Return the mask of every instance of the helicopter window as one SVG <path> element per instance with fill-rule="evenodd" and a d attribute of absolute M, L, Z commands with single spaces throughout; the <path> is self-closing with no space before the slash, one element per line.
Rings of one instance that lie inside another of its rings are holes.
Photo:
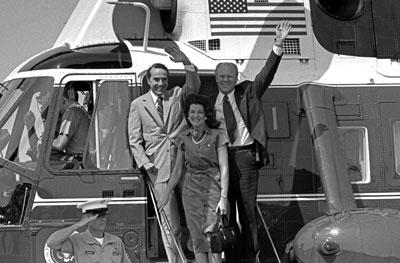
<path fill-rule="evenodd" d="M 1 176 L 0 193 L 0 226 L 18 225 L 22 225 L 28 202 L 32 183 L 22 182 L 21 177 L 17 174 L 3 168 L 0 171 Z"/>
<path fill-rule="evenodd" d="M 399 174 L 400 174 L 400 121 L 396 121 L 393 125 L 394 143 L 394 149 L 395 161 L 396 173 Z"/>
<path fill-rule="evenodd" d="M 347 166 L 348 173 L 351 183 L 356 184 L 369 183 L 370 181 L 369 159 L 368 136 L 367 129 L 364 127 L 338 127 L 339 129 L 340 141 L 344 148 L 344 153 L 345 159 Z"/>
<path fill-rule="evenodd" d="M 319 6 L 324 12 L 330 16 L 340 20 L 349 20 L 354 19 L 360 16 L 362 13 L 364 2 L 363 0 L 316 0 L 316 1 Z"/>
<path fill-rule="evenodd" d="M 40 148 L 42 144 L 41 140 L 44 129 L 44 125 L 47 114 L 48 107 L 52 93 L 53 82 L 52 78 L 46 77 L 41 78 L 33 78 L 21 80 L 14 80 L 7 86 L 10 90 L 0 100 L 0 157 L 7 159 L 13 162 L 17 162 L 26 168 L 35 169 Z"/>
<path fill-rule="evenodd" d="M 84 167 L 104 170 L 115 169 L 128 169 L 132 168 L 132 158 L 130 154 L 129 145 L 127 135 L 127 121 L 131 100 L 129 86 L 127 81 L 103 81 L 94 89 L 93 94 L 95 107 L 93 111 L 92 119 L 89 131 L 88 146 L 84 158 Z"/>
<path fill-rule="evenodd" d="M 88 135 L 88 132 L 91 119 L 90 113 L 92 109 L 88 99 L 92 88 L 92 82 L 84 81 L 74 81 L 66 83 L 62 96 L 60 104 L 60 110 L 57 119 L 56 129 L 52 143 L 52 147 L 50 155 L 50 165 L 56 169 L 75 169 L 82 168 L 83 155 Z"/>
<path fill-rule="evenodd" d="M 12 80 L 12 81 L 5 83 L 5 87 L 7 87 L 7 89 L 11 89 L 11 92 L 7 94 L 3 93 L 1 94 L 3 95 L 0 101 L 1 102 L 0 110 L 1 108 L 0 115 L 0 120 L 4 119 L 5 115 L 9 113 L 10 109 L 16 102 L 21 96 L 23 94 L 25 87 L 20 84 L 24 81 L 22 80 Z"/>

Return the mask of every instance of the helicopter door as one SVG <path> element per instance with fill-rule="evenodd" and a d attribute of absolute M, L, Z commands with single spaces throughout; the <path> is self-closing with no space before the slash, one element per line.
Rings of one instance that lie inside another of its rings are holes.
<path fill-rule="evenodd" d="M 36 262 L 56 262 L 53 258 L 58 257 L 58 262 L 72 262 L 70 255 L 65 255 L 49 248 L 46 244 L 48 237 L 56 230 L 63 227 L 68 220 L 78 221 L 81 217 L 81 213 L 75 206 L 80 202 L 100 198 L 111 199 L 109 208 L 112 212 L 108 218 L 107 232 L 114 234 L 123 240 L 126 250 L 132 262 L 144 262 L 146 257 L 146 248 L 147 202 L 145 186 L 139 175 L 139 171 L 135 169 L 130 155 L 127 132 L 128 115 L 131 101 L 141 94 L 141 85 L 135 85 L 134 77 L 114 74 L 105 76 L 93 75 L 72 75 L 65 78 L 58 93 L 58 99 L 55 111 L 49 143 L 53 142 L 56 120 L 59 111 L 57 108 L 66 109 L 62 104 L 67 101 L 61 98 L 68 97 L 78 109 L 80 116 L 88 115 L 89 120 L 84 141 L 81 146 L 83 150 L 82 159 L 78 159 L 74 156 L 75 161 L 61 160 L 58 164 L 54 159 L 53 153 L 47 152 L 47 159 L 49 163 L 49 174 L 53 177 L 39 182 L 33 207 L 30 213 L 30 220 L 38 230 L 34 238 L 34 243 L 36 254 Z M 63 123 L 67 118 L 61 117 Z M 69 90 L 73 86 L 73 93 Z M 57 223 L 52 225 L 47 222 Z M 62 127 L 58 130 L 63 131 Z"/>
<path fill-rule="evenodd" d="M 72 88 L 71 96 L 75 101 L 74 109 L 68 108 L 75 115 L 72 121 L 65 116 L 66 109 L 63 109 L 63 103 L 59 103 L 61 108 L 55 133 L 54 141 L 56 142 L 59 135 L 70 131 L 68 145 L 76 137 L 74 145 L 70 145 L 61 151 L 52 149 L 49 159 L 51 167 L 58 170 L 72 169 L 87 170 L 122 170 L 131 169 L 134 165 L 130 153 L 127 132 L 127 123 L 129 110 L 131 101 L 141 94 L 141 85 L 134 85 L 133 78 L 121 79 L 121 76 L 106 76 L 110 79 L 89 79 L 95 76 L 85 76 L 87 80 L 66 80 L 63 93 L 63 97 L 69 93 L 68 89 Z M 65 128 L 68 121 L 70 121 L 72 128 L 69 129 Z M 76 119 L 82 120 L 79 125 L 73 124 Z"/>
<path fill-rule="evenodd" d="M 131 90 L 129 81 L 117 81 L 105 80 L 97 83 L 93 90 L 94 107 L 90 126 L 87 150 L 84 157 L 83 168 L 92 168 L 104 170 L 117 169 L 128 169 L 133 167 L 132 159 L 130 153 L 129 144 L 127 134 L 127 123 L 131 99 L 131 92 L 135 93 L 132 97 L 136 97 L 141 93 L 136 89 Z"/>

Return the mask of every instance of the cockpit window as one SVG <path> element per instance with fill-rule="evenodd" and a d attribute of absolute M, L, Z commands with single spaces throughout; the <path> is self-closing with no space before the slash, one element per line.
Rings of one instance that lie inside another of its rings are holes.
<path fill-rule="evenodd" d="M 91 117 L 92 107 L 87 98 L 90 96 L 94 82 L 90 81 L 72 81 L 65 84 L 60 104 L 60 110 L 57 116 L 57 123 L 54 138 L 51 137 L 52 147 L 51 145 L 50 159 L 49 161 L 51 166 L 56 169 L 78 169 L 82 168 L 82 162 L 88 135 L 89 126 L 91 121 Z"/>
<path fill-rule="evenodd" d="M 52 95 L 53 79 L 49 77 L 43 77 L 39 78 L 19 79 L 5 83 L 6 92 L 3 93 L 0 99 L 0 157 L 15 163 L 20 166 L 29 170 L 34 170 L 37 165 L 38 154 L 42 144 L 42 136 L 44 129 L 44 125 L 47 115 L 49 103 Z M 0 167 L 0 227 L 12 225 L 22 225 L 25 214 L 26 208 L 31 190 L 32 183 L 27 181 L 28 179 L 21 174 L 4 167 Z"/>
<path fill-rule="evenodd" d="M 93 80 L 91 81 L 71 81 L 66 83 L 63 92 L 58 119 L 56 131 L 54 137 L 49 137 L 52 144 L 51 151 L 49 155 L 49 165 L 56 170 L 75 169 L 82 170 L 126 170 L 134 167 L 129 147 L 127 132 L 127 123 L 131 100 L 131 97 L 135 95 L 132 90 L 130 80 Z"/>
<path fill-rule="evenodd" d="M 0 100 L 0 157 L 4 158 L 10 161 L 15 162 L 29 169 L 35 169 L 36 167 L 39 150 L 42 144 L 42 137 L 44 130 L 44 125 L 47 115 L 49 105 L 53 90 L 53 79 L 48 77 L 13 80 L 7 85 L 8 90 Z"/>
<path fill-rule="evenodd" d="M 356 184 L 364 184 L 370 182 L 369 153 L 368 142 L 368 135 L 366 127 L 338 127 L 339 129 L 340 141 L 343 146 L 344 150 L 344 155 L 347 167 L 348 174 L 350 179 L 351 183 Z"/>

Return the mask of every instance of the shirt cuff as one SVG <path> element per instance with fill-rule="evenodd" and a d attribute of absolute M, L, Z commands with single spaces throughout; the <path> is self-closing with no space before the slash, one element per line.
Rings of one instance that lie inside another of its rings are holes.
<path fill-rule="evenodd" d="M 148 162 L 144 164 L 143 167 L 143 168 L 147 170 L 148 169 L 151 167 L 154 167 L 154 164 L 150 162 Z"/>
<path fill-rule="evenodd" d="M 188 65 L 186 65 L 184 66 L 185 70 L 191 72 L 195 72 L 196 71 L 196 67 L 192 64 Z"/>
<path fill-rule="evenodd" d="M 282 55 L 284 50 L 283 51 L 283 47 L 278 47 L 277 45 L 273 45 L 273 52 L 279 56 L 280 56 Z"/>

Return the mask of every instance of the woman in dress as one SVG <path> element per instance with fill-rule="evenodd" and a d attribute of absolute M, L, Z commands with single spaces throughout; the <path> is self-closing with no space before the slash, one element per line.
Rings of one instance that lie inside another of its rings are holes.
<path fill-rule="evenodd" d="M 189 130 L 180 135 L 177 140 L 178 151 L 175 165 L 166 190 L 159 199 L 158 205 L 161 210 L 167 202 L 170 194 L 178 183 L 182 174 L 183 166 L 187 167 L 182 189 L 182 197 L 186 220 L 192 241 L 195 257 L 197 263 L 217 263 L 221 262 L 221 254 L 211 253 L 209 242 L 209 234 L 217 229 L 220 224 L 221 215 L 227 215 L 228 205 L 227 196 L 229 183 L 228 168 L 227 138 L 218 132 L 219 123 L 215 118 L 215 111 L 208 98 L 200 95 L 193 94 L 188 96 L 184 106 L 184 113 L 188 123 Z"/>

